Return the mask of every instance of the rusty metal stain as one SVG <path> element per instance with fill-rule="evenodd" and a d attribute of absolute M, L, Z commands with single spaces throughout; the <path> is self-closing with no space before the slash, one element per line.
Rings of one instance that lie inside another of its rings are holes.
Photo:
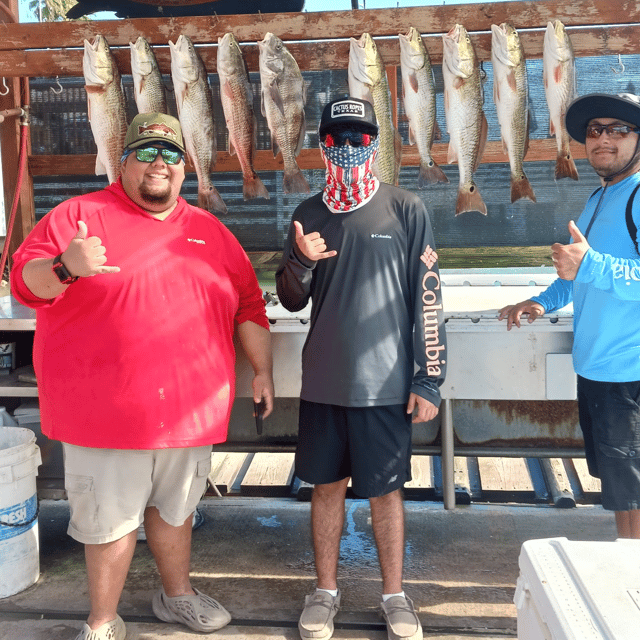
<path fill-rule="evenodd" d="M 511 400 L 491 400 L 486 402 L 491 411 L 500 416 L 509 424 L 515 421 L 524 419 L 537 424 L 548 427 L 552 432 L 555 427 L 569 423 L 573 425 L 578 424 L 578 406 L 576 401 L 533 401 Z"/>

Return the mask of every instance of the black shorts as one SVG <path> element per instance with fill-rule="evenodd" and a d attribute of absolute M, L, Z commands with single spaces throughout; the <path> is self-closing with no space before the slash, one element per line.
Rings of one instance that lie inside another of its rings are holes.
<path fill-rule="evenodd" d="M 397 405 L 366 407 L 346 407 L 316 403 L 300 400 L 298 444 L 295 459 L 295 473 L 298 478 L 311 484 L 327 484 L 336 482 L 348 477 L 352 478 L 352 489 L 355 494 L 364 498 L 383 496 L 400 488 L 411 479 L 411 415 L 406 413 L 406 405 Z"/>
<path fill-rule="evenodd" d="M 580 423 L 585 443 L 585 450 L 589 471 L 592 476 L 600 478 L 602 485 L 601 495 L 602 505 L 605 509 L 616 511 L 624 511 L 640 509 L 640 381 L 624 383 L 595 382 L 578 376 L 578 398 Z"/>

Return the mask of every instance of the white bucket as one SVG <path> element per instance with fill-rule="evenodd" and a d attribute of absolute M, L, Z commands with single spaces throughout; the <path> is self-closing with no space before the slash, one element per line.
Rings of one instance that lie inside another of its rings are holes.
<path fill-rule="evenodd" d="M 40 448 L 35 444 L 36 436 L 31 430 L 18 427 L 0 427 L 0 598 L 4 598 L 18 593 L 35 583 L 39 576 L 38 506 L 36 484 L 37 467 L 41 464 Z"/>

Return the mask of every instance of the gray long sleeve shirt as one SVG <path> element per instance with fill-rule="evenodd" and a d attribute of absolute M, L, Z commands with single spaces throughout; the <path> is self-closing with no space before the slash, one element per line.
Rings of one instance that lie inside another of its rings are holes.
<path fill-rule="evenodd" d="M 320 193 L 300 204 L 291 219 L 301 223 L 305 234 L 317 231 L 326 240 L 327 250 L 337 250 L 337 256 L 312 263 L 300 254 L 295 243 L 295 227 L 291 224 L 276 278 L 279 300 L 289 311 L 299 311 L 312 299 L 309 333 L 302 354 L 302 399 L 313 402 L 353 407 L 405 404 L 411 391 L 439 406 L 440 396 L 439 387 L 445 376 L 446 344 L 438 265 L 428 212 L 420 199 L 411 192 L 382 183 L 374 197 L 360 208 L 348 213 L 333 213 L 325 206 Z"/>

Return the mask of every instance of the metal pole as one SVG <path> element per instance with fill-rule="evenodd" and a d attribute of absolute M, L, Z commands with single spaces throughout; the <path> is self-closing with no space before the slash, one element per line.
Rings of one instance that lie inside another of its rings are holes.
<path fill-rule="evenodd" d="M 447 398 L 443 400 L 441 407 L 441 439 L 442 445 L 441 458 L 444 508 L 449 510 L 455 508 L 455 491 L 454 468 L 454 437 L 451 404 L 451 400 Z"/>

